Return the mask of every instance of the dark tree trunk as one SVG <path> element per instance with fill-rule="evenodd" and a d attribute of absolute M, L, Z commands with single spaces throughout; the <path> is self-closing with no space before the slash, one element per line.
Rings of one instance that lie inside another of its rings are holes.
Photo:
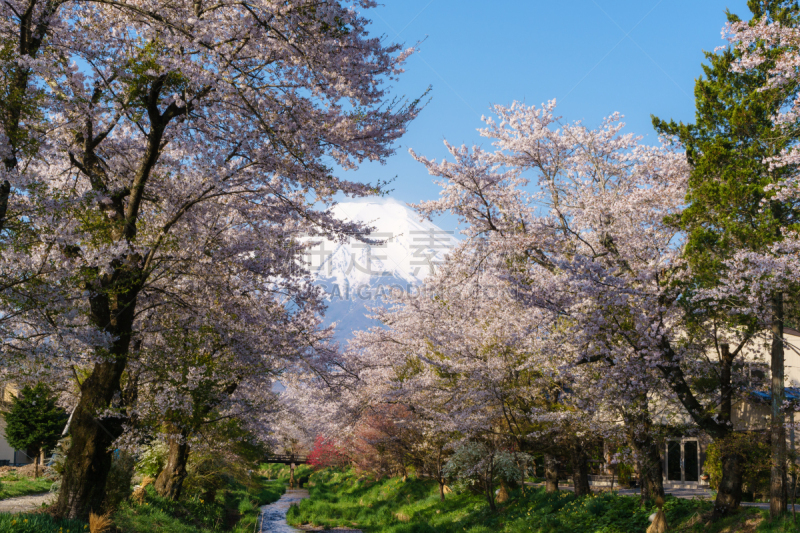
<path fill-rule="evenodd" d="M 643 458 L 637 461 L 637 466 L 639 478 L 641 505 L 653 498 L 651 494 L 651 484 L 648 478 L 648 474 L 645 467 Z"/>
<path fill-rule="evenodd" d="M 11 188 L 9 180 L 4 180 L 0 185 L 0 232 L 4 227 L 8 204 Z M 8 164 L 7 167 L 8 170 Z"/>
<path fill-rule="evenodd" d="M 176 501 L 180 498 L 182 488 L 182 484 L 187 475 L 187 465 L 190 449 L 185 433 L 176 427 L 172 426 L 167 428 L 170 435 L 168 439 L 169 451 L 167 463 L 157 478 L 155 484 L 156 491 L 163 497 Z"/>
<path fill-rule="evenodd" d="M 494 462 L 494 456 L 493 453 L 488 462 L 487 470 L 487 474 L 485 477 L 485 483 L 486 495 L 489 506 L 492 512 L 496 512 L 497 511 L 495 499 L 494 488 L 494 470 L 493 466 Z"/>
<path fill-rule="evenodd" d="M 735 453 L 730 453 L 722 456 L 721 460 L 722 472 L 722 477 L 718 487 L 718 491 L 714 506 L 713 516 L 716 518 L 729 515 L 738 508 L 742 497 L 743 469 L 743 457 Z"/>
<path fill-rule="evenodd" d="M 124 367 L 124 361 L 116 361 L 112 363 L 96 363 L 91 375 L 81 385 L 81 396 L 70 427 L 71 445 L 67 453 L 58 501 L 55 506 L 55 515 L 73 519 L 87 517 L 91 511 L 102 515 L 102 504 L 105 497 L 105 486 L 112 460 L 110 446 L 121 433 L 121 426 L 117 419 L 97 419 L 96 415 L 102 412 L 110 405 L 114 395 L 119 390 L 120 380 Z"/>
<path fill-rule="evenodd" d="M 665 497 L 663 482 L 663 474 L 660 450 L 658 443 L 650 436 L 648 442 L 643 444 L 642 455 L 642 475 L 643 487 L 646 487 L 647 492 L 650 499 Z"/>
<path fill-rule="evenodd" d="M 441 445 L 439 445 L 437 451 L 435 466 L 436 470 L 435 474 L 439 484 L 440 500 L 443 501 L 445 500 L 445 492 L 444 490 L 446 481 L 444 477 L 443 468 L 443 449 Z"/>
<path fill-rule="evenodd" d="M 624 414 L 625 429 L 629 445 L 637 455 L 641 485 L 641 494 L 643 501 L 659 497 L 664 498 L 661 456 L 659 445 L 652 435 L 652 421 L 649 412 L 646 395 L 642 394 L 632 404 L 632 408 Z"/>
<path fill-rule="evenodd" d="M 785 398 L 784 387 L 784 358 L 783 335 L 783 294 L 779 292 L 772 297 L 772 315 L 771 378 L 771 395 L 772 399 L 770 428 L 772 452 L 772 462 L 770 484 L 770 516 L 774 518 L 784 514 L 787 509 L 786 454 L 786 445 L 785 424 L 782 406 Z"/>
<path fill-rule="evenodd" d="M 546 483 L 546 492 L 551 493 L 559 491 L 558 480 L 558 460 L 553 454 L 544 454 L 544 471 Z"/>
<path fill-rule="evenodd" d="M 591 494 L 589 482 L 589 469 L 588 456 L 583 445 L 579 444 L 575 444 L 572 448 L 571 459 L 573 471 L 573 480 L 574 492 L 576 496 L 585 496 Z"/>
<path fill-rule="evenodd" d="M 139 270 L 134 266 L 120 264 L 115 265 L 115 271 L 105 288 L 90 297 L 91 322 L 116 338 L 107 351 L 97 353 L 104 360 L 95 364 L 90 375 L 80 384 L 80 396 L 70 427 L 71 445 L 66 457 L 59 497 L 54 509 L 54 513 L 57 517 L 86 519 L 91 511 L 101 515 L 106 483 L 111 463 L 111 445 L 122 433 L 121 419 L 108 417 L 99 420 L 100 415 L 111 406 L 115 398 L 122 399 L 121 378 L 126 367 L 132 332 L 136 301 L 140 284 Z"/>

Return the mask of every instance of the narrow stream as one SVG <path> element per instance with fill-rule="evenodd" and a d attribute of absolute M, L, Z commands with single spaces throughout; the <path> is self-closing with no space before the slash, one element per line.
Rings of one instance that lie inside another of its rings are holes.
<path fill-rule="evenodd" d="M 261 507 L 261 512 L 260 523 L 261 529 L 257 530 L 263 533 L 267 532 L 272 533 L 282 533 L 297 532 L 299 530 L 288 525 L 286 521 L 286 515 L 291 504 L 297 504 L 303 499 L 309 496 L 308 490 L 303 489 L 287 490 L 284 495 L 277 501 Z"/>

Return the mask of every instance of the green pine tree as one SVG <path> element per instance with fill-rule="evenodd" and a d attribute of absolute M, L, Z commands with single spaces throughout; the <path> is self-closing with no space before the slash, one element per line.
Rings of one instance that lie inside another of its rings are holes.
<path fill-rule="evenodd" d="M 25 386 L 13 400 L 9 412 L 4 415 L 6 424 L 5 433 L 8 443 L 15 449 L 29 450 L 35 452 L 35 477 L 38 478 L 39 464 L 39 458 L 42 452 L 54 448 L 61 436 L 62 431 L 67 420 L 66 412 L 56 405 L 56 399 L 53 393 L 46 385 L 40 383 L 33 387 Z"/>
<path fill-rule="evenodd" d="M 695 84 L 696 118 L 694 125 L 652 118 L 655 128 L 661 133 L 677 139 L 685 147 L 692 169 L 687 197 L 687 208 L 675 222 L 687 233 L 686 254 L 696 276 L 694 283 L 699 287 L 715 286 L 726 273 L 723 262 L 739 250 L 763 251 L 782 238 L 781 228 L 794 226 L 800 219 L 800 206 L 776 200 L 767 187 L 797 172 L 795 167 L 770 168 L 766 160 L 798 142 L 798 124 L 776 125 L 772 119 L 787 102 L 798 95 L 798 87 L 792 84 L 763 91 L 771 65 L 768 60 L 760 67 L 744 73 L 733 73 L 730 68 L 740 53 L 729 48 L 718 53 L 705 53 L 708 64 L 703 65 L 704 74 Z M 773 470 L 771 487 L 771 509 L 773 516 L 786 510 L 785 438 L 780 407 L 784 398 L 783 381 L 783 326 L 786 299 L 792 300 L 793 294 L 771 294 L 772 368 L 773 414 L 771 428 L 773 447 Z M 796 25 L 800 15 L 797 0 L 749 0 L 748 4 L 754 21 L 764 17 L 785 25 Z M 752 319 L 729 313 L 724 316 L 730 326 L 744 326 L 754 331 L 765 327 Z M 780 50 L 766 50 L 767 57 L 775 57 Z M 735 23 L 741 19 L 728 12 L 728 20 Z"/>

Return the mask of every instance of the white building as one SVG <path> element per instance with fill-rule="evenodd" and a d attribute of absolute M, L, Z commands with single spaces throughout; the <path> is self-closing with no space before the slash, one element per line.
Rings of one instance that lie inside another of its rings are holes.
<path fill-rule="evenodd" d="M 733 402 L 731 420 L 736 431 L 762 431 L 768 428 L 771 415 L 771 396 L 769 392 L 769 368 L 771 357 L 771 339 L 768 333 L 753 341 L 752 348 L 745 353 L 743 358 L 754 383 L 763 384 L 760 388 L 756 388 Z M 705 443 L 701 438 L 690 437 L 667 440 L 663 454 L 664 481 L 685 484 L 704 484 L 702 479 L 705 456 Z M 785 383 L 787 400 L 800 401 L 800 331 L 788 327 L 783 329 L 786 346 L 784 351 L 785 365 Z M 791 428 L 787 433 L 787 444 L 792 451 L 799 445 L 796 441 L 795 431 Z M 800 415 L 790 411 L 788 423 L 800 422 Z"/>

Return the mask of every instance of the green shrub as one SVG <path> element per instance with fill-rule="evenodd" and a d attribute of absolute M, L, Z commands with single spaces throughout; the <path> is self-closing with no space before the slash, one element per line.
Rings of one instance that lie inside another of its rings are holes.
<path fill-rule="evenodd" d="M 104 503 L 105 509 L 113 510 L 118 508 L 121 503 L 129 497 L 132 491 L 132 480 L 136 463 L 134 458 L 131 454 L 119 451 L 114 453 L 106 485 L 106 493 Z"/>
<path fill-rule="evenodd" d="M 586 508 L 589 513 L 596 517 L 606 514 L 609 509 L 609 505 L 605 497 L 597 497 L 589 500 L 585 505 Z"/>
<path fill-rule="evenodd" d="M 254 511 L 258 507 L 248 498 L 240 500 L 238 507 L 238 512 L 241 514 L 245 514 Z"/>
<path fill-rule="evenodd" d="M 63 474 L 66 456 L 71 446 L 71 437 L 67 436 L 58 441 L 58 442 L 52 451 L 52 455 L 50 464 L 51 470 L 55 472 L 56 476 L 56 481 L 60 486 L 60 480 Z"/>
<path fill-rule="evenodd" d="M 156 440 L 142 453 L 136 465 L 135 470 L 142 475 L 156 478 L 166 464 L 167 461 L 168 449 L 167 445 L 161 440 Z"/>
<path fill-rule="evenodd" d="M 617 474 L 617 480 L 620 486 L 629 487 L 631 483 L 634 471 L 633 466 L 625 463 L 620 463 L 616 466 Z"/>
<path fill-rule="evenodd" d="M 722 455 L 726 453 L 739 453 L 743 459 L 743 492 L 755 496 L 760 494 L 765 495 L 769 493 L 771 451 L 765 435 L 753 432 L 735 433 L 723 441 L 715 441 L 706 448 L 706 458 L 703 468 L 704 472 L 709 475 L 709 484 L 713 490 L 717 490 L 722 477 Z"/>

